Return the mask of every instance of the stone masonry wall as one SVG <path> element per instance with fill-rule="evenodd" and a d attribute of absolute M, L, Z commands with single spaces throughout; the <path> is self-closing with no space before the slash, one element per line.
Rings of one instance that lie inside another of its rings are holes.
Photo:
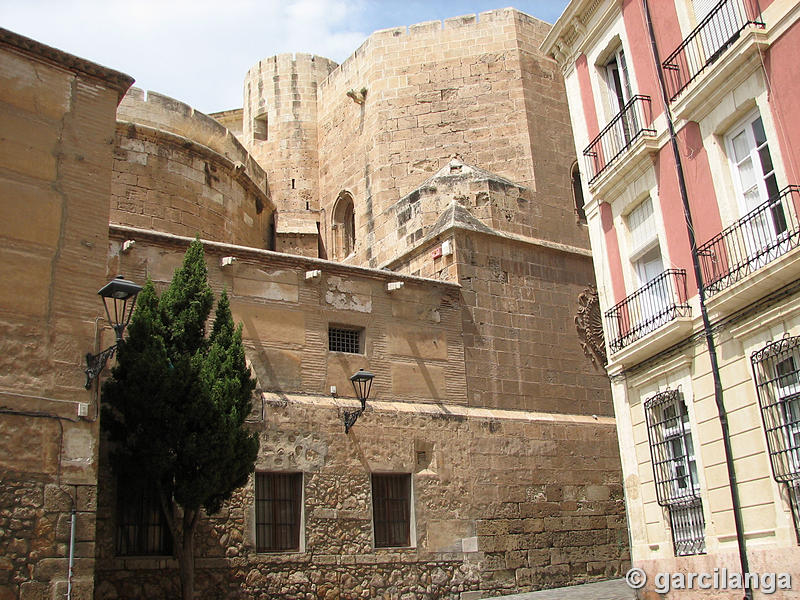
<path fill-rule="evenodd" d="M 581 415 L 583 399 L 558 397 L 553 390 L 543 390 L 546 414 L 502 405 L 499 394 L 480 408 L 468 407 L 464 346 L 465 308 L 456 285 L 330 262 L 210 243 L 206 250 L 212 287 L 229 289 L 235 319 L 243 321 L 246 349 L 264 394 L 253 412 L 251 426 L 262 434 L 257 470 L 304 472 L 304 544 L 300 553 L 259 554 L 254 551 L 253 488 L 250 483 L 220 514 L 204 522 L 200 536 L 199 584 L 206 597 L 321 597 L 458 598 L 462 592 L 500 593 L 582 581 L 617 574 L 628 557 L 613 418 Z M 107 472 L 100 491 L 97 598 L 170 597 L 175 571 L 173 560 L 114 557 L 114 482 Z M 370 472 L 413 473 L 415 539 L 410 549 L 374 549 L 372 542 Z M 188 239 L 112 227 L 111 266 L 137 279 L 147 274 L 164 286 L 181 260 Z M 363 366 L 376 374 L 369 406 L 349 434 L 345 434 L 341 415 L 355 406 L 346 376 Z M 365 327 L 364 354 L 347 354 L 327 351 L 327 322 Z M 120 242 L 132 235 L 138 242 L 129 253 L 117 254 Z M 222 254 L 237 257 L 232 266 L 218 267 Z M 402 289 L 388 293 L 386 283 L 401 280 Z M 500 354 L 497 362 L 504 369 L 508 364 Z M 494 331 L 498 353 L 501 336 Z M 526 397 L 526 408 L 537 404 Z"/>
<path fill-rule="evenodd" d="M 263 390 L 327 394 L 333 384 L 339 396 L 354 397 L 348 377 L 361 367 L 381 375 L 374 381 L 373 392 L 404 401 L 424 399 L 466 404 L 464 360 L 458 287 L 450 283 L 441 283 L 374 270 L 348 267 L 332 262 L 220 244 L 206 244 L 210 283 L 217 293 L 227 288 L 235 320 L 243 322 L 243 338 L 255 374 Z M 110 251 L 109 272 L 121 272 L 136 282 L 151 277 L 159 287 L 165 287 L 181 263 L 189 239 L 161 234 L 151 234 L 115 226 Z M 328 351 L 328 324 L 363 328 L 363 352 L 356 354 Z M 135 239 L 137 244 L 128 252 L 120 253 L 122 240 Z M 403 281 L 403 288 L 389 293 L 386 286 L 391 281 Z M 236 257 L 232 265 L 220 266 L 222 256 Z M 320 275 L 306 279 L 306 272 L 320 270 Z"/>
<path fill-rule="evenodd" d="M 395 271 L 448 281 L 458 281 L 462 287 L 461 292 L 468 401 L 470 406 L 612 416 L 613 408 L 608 380 L 604 372 L 596 370 L 582 352 L 574 324 L 578 296 L 594 279 L 590 257 L 577 248 L 553 247 L 472 228 L 467 221 L 444 229 L 391 265 Z M 453 254 L 441 256 L 442 244 L 450 241 Z"/>
<path fill-rule="evenodd" d="M 608 379 L 603 371 L 596 370 L 582 352 L 574 324 L 578 295 L 595 281 L 590 257 L 576 252 L 517 242 L 495 235 L 462 232 L 456 238 L 455 249 L 458 275 L 465 307 L 465 351 L 470 405 L 610 416 L 614 414 Z"/>
<path fill-rule="evenodd" d="M 271 193 L 279 210 L 290 211 L 318 210 L 320 194 L 318 185 L 319 173 L 318 122 L 318 86 L 338 65 L 326 58 L 309 54 L 293 54 L 282 54 L 261 60 L 247 72 L 244 85 L 243 137 L 251 154 L 269 174 Z M 259 137 L 254 136 L 254 122 L 260 119 L 263 134 Z"/>
<path fill-rule="evenodd" d="M 468 408 L 401 403 L 378 397 L 368 403 L 368 410 L 347 435 L 340 418 L 343 404 L 324 397 L 265 394 L 263 416 L 250 425 L 262 433 L 257 471 L 304 472 L 304 547 L 299 553 L 257 554 L 254 549 L 253 483 L 248 484 L 219 514 L 202 522 L 199 538 L 198 582 L 204 598 L 317 598 L 346 599 L 383 597 L 397 599 L 437 598 L 458 600 L 463 592 L 476 591 L 479 597 L 618 576 L 628 559 L 614 422 L 608 418 L 560 417 L 516 411 L 478 411 Z M 99 512 L 98 599 L 167 598 L 174 592 L 175 566 L 173 559 L 113 558 L 113 485 L 103 485 Z M 370 479 L 371 472 L 413 473 L 414 540 L 410 548 L 373 548 Z"/>
<path fill-rule="evenodd" d="M 110 222 L 188 236 L 199 235 L 205 239 L 245 245 L 257 248 L 268 248 L 269 227 L 272 223 L 272 209 L 267 196 L 234 163 L 207 147 L 166 131 L 143 125 L 120 122 L 117 126 L 111 195 Z"/>
<path fill-rule="evenodd" d="M 531 230 L 528 235 L 583 247 L 588 245 L 585 232 L 563 225 L 575 223 L 569 185 L 569 167 L 574 160 L 565 100 L 554 93 L 540 94 L 543 87 L 563 88 L 555 63 L 537 52 L 533 45 L 549 26 L 510 8 L 468 16 L 375 32 L 319 86 L 320 206 L 326 212 L 323 234 L 329 237 L 331 208 L 340 191 L 349 190 L 356 205 L 356 263 L 379 266 L 393 258 L 394 247 L 377 243 L 389 237 L 396 226 L 387 210 L 458 155 L 464 162 L 501 176 L 532 190 L 532 201 L 526 209 L 540 211 L 529 219 Z M 367 88 L 365 103 L 356 105 L 346 92 Z M 516 218 L 499 227 L 508 228 L 525 219 Z M 552 111 L 559 117 L 553 120 L 540 117 Z M 528 122 L 532 117 L 541 120 L 535 127 Z"/>
<path fill-rule="evenodd" d="M 78 525 L 73 599 L 89 600 L 93 590 L 95 525 L 93 500 L 96 496 L 98 436 L 96 395 L 84 389 L 85 352 L 97 350 L 97 320 L 103 309 L 96 292 L 105 282 L 108 241 L 108 207 L 116 105 L 132 81 L 126 76 L 0 29 L 0 524 L 0 600 L 37 600 L 64 596 L 67 575 L 70 513 L 75 508 Z M 79 408 L 85 408 L 88 416 L 79 418 Z"/>

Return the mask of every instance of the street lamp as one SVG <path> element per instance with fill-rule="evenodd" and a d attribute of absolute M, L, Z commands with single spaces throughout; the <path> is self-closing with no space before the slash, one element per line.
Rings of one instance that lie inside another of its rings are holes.
<path fill-rule="evenodd" d="M 116 340 L 113 345 L 97 354 L 87 353 L 86 358 L 87 366 L 85 370 L 86 378 L 85 389 L 89 389 L 92 382 L 104 368 L 107 362 L 114 354 L 119 344 L 122 340 L 123 333 L 131 318 L 135 304 L 136 298 L 142 287 L 130 281 L 124 279 L 120 274 L 97 292 L 102 297 L 108 321 L 114 330 Z"/>
<path fill-rule="evenodd" d="M 345 426 L 345 432 L 349 433 L 350 428 L 354 425 L 358 418 L 365 411 L 367 399 L 371 390 L 372 381 L 374 378 L 374 374 L 363 369 L 358 369 L 360 370 L 350 377 L 356 396 L 361 401 L 361 408 L 354 411 L 345 411 L 343 418 Z"/>

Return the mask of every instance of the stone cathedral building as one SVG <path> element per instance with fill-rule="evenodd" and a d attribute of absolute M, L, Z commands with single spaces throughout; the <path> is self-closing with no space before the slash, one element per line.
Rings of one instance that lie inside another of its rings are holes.
<path fill-rule="evenodd" d="M 627 569 L 628 551 L 617 440 L 608 379 L 584 356 L 574 318 L 594 281 L 580 196 L 574 197 L 571 174 L 575 158 L 563 81 L 556 63 L 538 49 L 551 27 L 512 8 L 375 32 L 342 64 L 307 54 L 273 56 L 259 61 L 244 75 L 243 108 L 206 116 L 177 100 L 131 87 L 132 78 L 0 29 L 0 408 L 0 600 L 177 598 L 177 567 L 162 517 L 147 490 L 129 490 L 110 473 L 100 428 L 98 384 L 84 390 L 84 356 L 114 341 L 95 291 L 120 272 L 132 281 L 168 284 L 191 238 L 203 239 L 212 288 L 228 291 L 259 389 L 249 426 L 260 433 L 261 449 L 253 478 L 217 515 L 203 518 L 197 537 L 196 589 L 206 598 L 477 598 L 618 576 Z M 343 415 L 359 406 L 348 378 L 362 368 L 375 374 L 366 410 L 346 433 Z"/>

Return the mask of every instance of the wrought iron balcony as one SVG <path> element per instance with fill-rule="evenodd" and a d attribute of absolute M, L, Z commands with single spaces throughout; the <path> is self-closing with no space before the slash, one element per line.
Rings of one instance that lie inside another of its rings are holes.
<path fill-rule="evenodd" d="M 726 49 L 737 40 L 742 31 L 749 26 L 763 28 L 764 24 L 760 17 L 757 0 L 721 0 L 712 10 L 684 40 L 681 45 L 661 64 L 665 75 L 667 93 L 672 103 L 688 85 L 710 65 L 717 60 Z"/>
<path fill-rule="evenodd" d="M 621 350 L 625 347 L 678 317 L 690 315 L 690 307 L 687 300 L 686 281 L 686 271 L 682 269 L 668 269 L 605 313 L 605 322 L 609 343 L 609 347 L 612 354 Z"/>
<path fill-rule="evenodd" d="M 800 244 L 800 228 L 797 209 L 800 204 L 800 185 L 790 185 L 702 245 L 698 249 L 706 296 L 712 296 L 775 260 Z"/>
<path fill-rule="evenodd" d="M 582 152 L 586 158 L 586 164 L 589 184 L 591 183 L 607 168 L 629 148 L 634 141 L 644 134 L 655 134 L 655 129 L 646 127 L 651 121 L 651 97 L 643 95 L 635 95 Z"/>

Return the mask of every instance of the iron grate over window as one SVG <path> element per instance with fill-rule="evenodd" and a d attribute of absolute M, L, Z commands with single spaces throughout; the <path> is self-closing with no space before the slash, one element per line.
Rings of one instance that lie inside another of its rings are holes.
<path fill-rule="evenodd" d="M 256 552 L 298 551 L 300 546 L 301 509 L 302 499 L 302 473 L 263 473 L 256 473 L 255 484 L 256 534 Z"/>
<path fill-rule="evenodd" d="M 410 474 L 372 474 L 372 483 L 373 514 L 375 543 L 375 547 L 410 547 L 410 496 L 411 478 Z"/>
<path fill-rule="evenodd" d="M 705 553 L 704 531 L 705 527 L 702 503 L 699 493 L 699 485 L 691 431 L 686 405 L 681 390 L 666 390 L 655 395 L 646 401 L 644 405 L 650 450 L 658 503 L 668 509 L 674 548 L 676 556 Z"/>
<path fill-rule="evenodd" d="M 121 477 L 117 490 L 116 555 L 121 556 L 162 556 L 171 555 L 173 551 L 173 539 L 155 490 L 151 488 L 143 489 L 126 485 Z"/>
<path fill-rule="evenodd" d="M 775 480 L 786 484 L 797 538 L 800 544 L 800 336 L 788 337 L 771 343 L 751 355 L 751 362 L 772 469 Z"/>
<path fill-rule="evenodd" d="M 699 498 L 697 475 L 691 432 L 688 421 L 688 414 L 681 390 L 667 390 L 652 397 L 645 404 L 645 412 L 658 501 L 661 506 L 684 503 L 688 500 Z"/>
<path fill-rule="evenodd" d="M 705 553 L 705 541 L 704 534 L 705 524 L 702 503 L 699 498 L 682 505 L 672 505 L 668 507 L 674 550 L 676 556 L 692 555 Z"/>
<path fill-rule="evenodd" d="M 341 352 L 358 354 L 361 353 L 361 330 L 353 328 L 329 327 L 329 351 Z"/>
<path fill-rule="evenodd" d="M 767 444 L 775 480 L 786 483 L 800 481 L 800 335 L 771 343 L 751 355 L 751 360 L 763 424 L 767 440 Z"/>

